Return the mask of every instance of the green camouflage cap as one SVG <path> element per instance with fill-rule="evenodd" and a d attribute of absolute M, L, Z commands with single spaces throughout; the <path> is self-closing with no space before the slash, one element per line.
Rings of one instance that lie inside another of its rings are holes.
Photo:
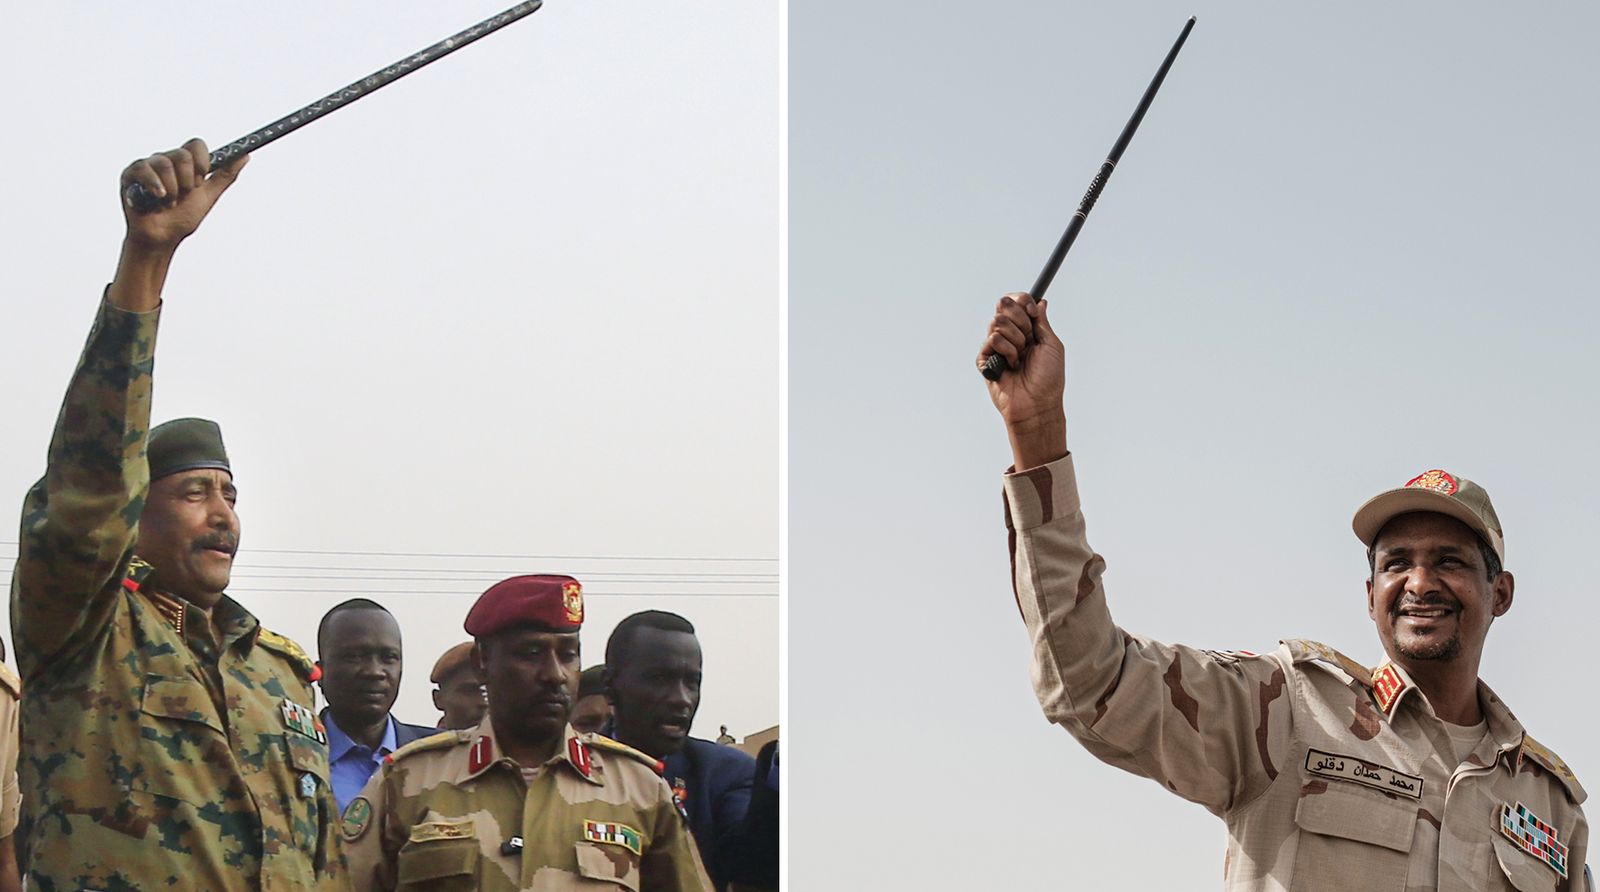
<path fill-rule="evenodd" d="M 231 472 L 219 427 L 214 421 L 197 418 L 180 418 L 165 422 L 151 429 L 148 444 L 149 477 L 154 480 L 182 471 L 197 469 L 218 469 Z"/>
<path fill-rule="evenodd" d="M 1488 544 L 1502 563 L 1505 559 L 1503 534 L 1500 523 L 1486 491 L 1477 484 L 1439 469 L 1433 469 L 1413 478 L 1402 487 L 1385 491 L 1370 499 L 1358 509 L 1353 519 L 1353 531 L 1368 548 L 1372 548 L 1378 534 L 1389 520 L 1404 513 L 1421 512 L 1441 513 L 1462 521 Z"/>

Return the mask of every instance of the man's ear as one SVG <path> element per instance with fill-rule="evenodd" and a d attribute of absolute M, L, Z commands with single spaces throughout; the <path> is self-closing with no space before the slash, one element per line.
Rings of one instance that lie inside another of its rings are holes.
<path fill-rule="evenodd" d="M 1493 616 L 1498 617 L 1504 615 L 1511 608 L 1514 598 L 1514 576 L 1508 571 L 1502 571 L 1496 578 L 1492 585 L 1493 591 L 1491 608 Z"/>

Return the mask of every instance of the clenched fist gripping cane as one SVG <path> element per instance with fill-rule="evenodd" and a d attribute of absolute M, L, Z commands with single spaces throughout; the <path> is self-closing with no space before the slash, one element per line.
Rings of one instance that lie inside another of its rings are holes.
<path fill-rule="evenodd" d="M 1149 85 L 1134 113 L 1127 123 L 1089 187 L 1029 294 L 1036 301 L 1042 299 L 1105 184 L 1137 129 L 1175 59 L 1195 23 L 1195 18 L 1191 16 Z M 981 370 L 984 377 L 992 381 L 998 381 L 1006 367 L 1006 362 L 999 354 L 989 353 Z"/>
<path fill-rule="evenodd" d="M 214 170 L 238 157 L 262 147 L 385 86 L 458 49 L 533 13 L 541 7 L 543 0 L 528 0 L 491 17 L 344 87 L 209 154 L 210 168 Z M 161 201 L 134 182 L 125 189 L 124 199 L 136 212 L 147 213 L 157 208 Z"/>

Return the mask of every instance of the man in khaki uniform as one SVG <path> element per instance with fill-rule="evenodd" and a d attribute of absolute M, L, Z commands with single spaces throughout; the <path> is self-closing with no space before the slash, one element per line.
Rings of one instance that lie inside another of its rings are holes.
<path fill-rule="evenodd" d="M 19 819 L 20 797 L 16 771 L 19 730 L 18 710 L 21 692 L 21 679 L 4 663 L 0 662 L 0 892 L 20 892 L 22 887 L 16 859 L 14 834 Z M 5 646 L 0 640 L 0 661 L 5 659 Z"/>
<path fill-rule="evenodd" d="M 1471 482 L 1435 469 L 1366 502 L 1353 525 L 1372 562 L 1367 603 L 1388 659 L 1372 670 L 1315 641 L 1287 641 L 1272 654 L 1223 653 L 1162 644 L 1122 632 L 1111 619 L 1101 578 L 1106 562 L 1089 548 L 1064 430 L 1064 347 L 1049 326 L 1045 303 L 1017 293 L 1001 299 L 978 361 L 998 353 L 1010 369 L 988 387 L 1008 430 L 1016 463 L 1004 483 L 1016 600 L 1033 641 L 1035 689 L 1046 714 L 1102 760 L 1158 782 L 1221 817 L 1229 827 L 1224 886 L 1230 890 L 1584 890 L 1588 827 L 1580 806 L 1586 793 L 1564 763 L 1532 738 L 1477 674 L 1488 626 L 1513 604 L 1513 578 L 1502 569 L 1504 538 L 1486 492 Z"/>
<path fill-rule="evenodd" d="M 37 892 L 92 890 L 338 890 L 347 888 L 337 838 L 337 809 L 329 786 L 326 737 L 312 710 L 314 665 L 294 643 L 265 629 L 244 607 L 225 595 L 240 535 L 234 480 L 217 424 L 200 419 L 179 419 L 150 429 L 154 353 L 164 280 L 179 244 L 193 233 L 245 162 L 211 172 L 205 145 L 193 139 L 184 146 L 134 163 L 123 172 L 122 187 L 138 182 L 161 202 L 150 214 L 127 209 L 122 256 L 65 397 L 50 445 L 45 476 L 26 495 L 10 604 L 18 664 L 29 693 L 21 703 L 21 817 L 15 843 L 28 888 Z"/>
<path fill-rule="evenodd" d="M 475 728 L 436 735 L 400 748 L 345 810 L 343 831 L 353 884 L 357 890 L 480 890 L 494 892 L 622 888 L 643 892 L 710 892 L 711 888 L 688 830 L 654 759 L 604 737 L 576 733 L 567 723 L 579 677 L 579 632 L 583 616 L 581 585 L 569 576 L 536 575 L 513 577 L 487 589 L 468 614 L 464 627 L 476 640 L 476 659 L 488 691 L 489 715 Z"/>

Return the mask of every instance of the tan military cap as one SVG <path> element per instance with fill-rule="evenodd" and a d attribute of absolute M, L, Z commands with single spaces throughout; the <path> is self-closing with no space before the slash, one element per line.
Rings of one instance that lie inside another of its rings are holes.
<path fill-rule="evenodd" d="M 431 683 L 440 684 L 461 669 L 472 667 L 471 656 L 474 642 L 468 641 L 454 646 L 443 653 L 436 662 L 429 677 Z"/>
<path fill-rule="evenodd" d="M 1388 490 L 1373 497 L 1360 507 L 1353 518 L 1353 529 L 1359 540 L 1371 549 L 1379 532 L 1388 521 L 1404 513 L 1421 512 L 1441 513 L 1460 520 L 1477 533 L 1491 548 L 1503 564 L 1505 558 L 1503 535 L 1499 521 L 1486 491 L 1477 484 L 1439 469 L 1433 469 L 1415 477 L 1399 488 Z"/>

